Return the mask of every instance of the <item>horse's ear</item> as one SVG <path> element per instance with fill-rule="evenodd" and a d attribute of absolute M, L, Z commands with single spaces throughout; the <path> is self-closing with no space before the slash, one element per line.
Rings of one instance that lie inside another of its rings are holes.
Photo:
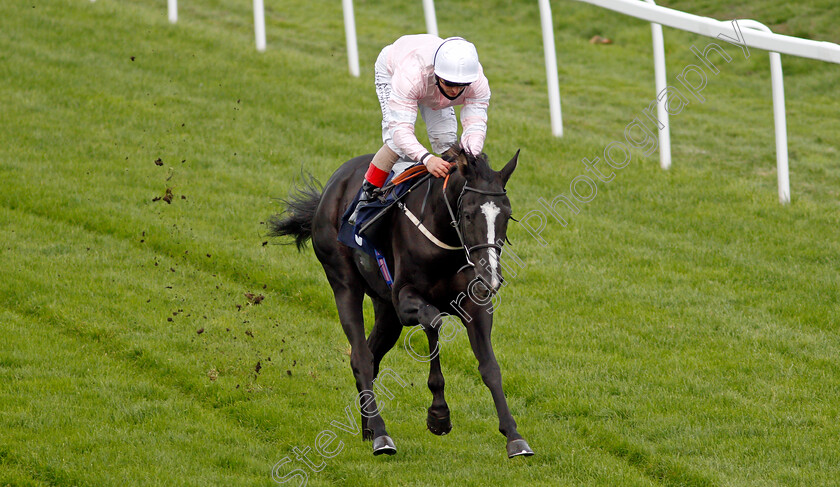
<path fill-rule="evenodd" d="M 441 154 L 441 158 L 448 162 L 453 163 L 459 162 L 459 158 L 464 157 L 463 150 L 460 145 L 461 144 L 456 143 L 448 149 Z"/>
<path fill-rule="evenodd" d="M 502 181 L 502 185 L 505 186 L 513 172 L 516 168 L 518 162 L 518 158 L 520 151 L 519 149 L 513 157 L 500 171 L 499 173 Z"/>
<path fill-rule="evenodd" d="M 467 175 L 472 173 L 474 169 L 474 161 L 471 166 L 468 155 L 465 150 L 461 149 L 460 150 L 455 157 L 453 162 L 456 163 L 456 167 L 463 176 L 467 177 Z"/>

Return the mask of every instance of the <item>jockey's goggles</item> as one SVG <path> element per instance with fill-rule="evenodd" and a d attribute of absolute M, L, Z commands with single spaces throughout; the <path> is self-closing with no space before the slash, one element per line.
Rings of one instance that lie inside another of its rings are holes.
<path fill-rule="evenodd" d="M 438 79 L 440 83 L 448 87 L 465 87 L 471 85 L 471 83 L 458 83 L 450 82 L 442 78 L 438 77 Z"/>

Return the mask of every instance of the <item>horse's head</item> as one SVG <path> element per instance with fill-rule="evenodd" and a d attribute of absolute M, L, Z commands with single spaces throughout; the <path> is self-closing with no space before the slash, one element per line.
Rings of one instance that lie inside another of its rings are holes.
<path fill-rule="evenodd" d="M 478 299 L 485 300 L 497 292 L 502 283 L 501 263 L 500 261 L 502 246 L 506 240 L 507 225 L 512 213 L 510 202 L 505 191 L 505 185 L 516 168 L 519 152 L 499 171 L 492 170 L 484 153 L 474 156 L 464 151 L 448 152 L 445 157 L 456 164 L 456 170 L 466 182 L 458 195 L 455 219 L 467 250 L 468 258 L 474 265 L 476 275 L 483 285 L 477 285 L 472 289 Z"/>

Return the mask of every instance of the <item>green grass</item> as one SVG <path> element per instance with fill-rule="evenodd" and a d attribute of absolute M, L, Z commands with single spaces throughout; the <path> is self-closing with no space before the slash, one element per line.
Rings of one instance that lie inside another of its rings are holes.
<path fill-rule="evenodd" d="M 508 232 L 524 264 L 500 296 L 494 339 L 512 412 L 537 456 L 507 461 L 492 402 L 463 332 L 443 346 L 442 361 L 455 429 L 439 438 L 425 430 L 426 368 L 398 346 L 383 361 L 409 384 L 393 387 L 383 415 L 400 452 L 392 458 L 372 457 L 369 444 L 330 425 L 356 397 L 347 350 L 326 279 L 312 252 L 268 244 L 263 223 L 304 169 L 324 181 L 342 161 L 379 147 L 379 110 L 370 78 L 378 49 L 400 35 L 424 30 L 420 1 L 356 2 L 362 77 L 348 76 L 340 1 L 267 3 L 268 51 L 255 52 L 249 1 L 215 0 L 182 3 L 177 26 L 167 23 L 165 3 L 151 0 L 33 0 L 0 3 L 0 344 L 0 485 L 272 485 L 271 468 L 287 455 L 293 459 L 280 473 L 307 466 L 294 458 L 293 448 L 312 447 L 320 431 L 334 429 L 344 448 L 309 477 L 309 485 L 834 485 L 840 476 L 840 361 L 840 204 L 840 121 L 836 96 L 840 66 L 784 56 L 792 204 L 778 205 L 767 54 L 753 49 L 748 61 L 731 45 L 732 61 L 707 83 L 704 103 L 693 102 L 672 119 L 673 168 L 661 171 L 657 154 L 633 159 L 563 226 L 549 218 L 542 247 L 518 224 Z M 515 213 L 520 218 L 569 188 L 587 158 L 597 157 L 654 98 L 649 25 L 578 2 L 553 2 L 565 137 L 551 137 L 537 2 L 465 1 L 437 5 L 441 35 L 463 35 L 477 44 L 493 93 L 486 151 L 497 168 L 521 147 L 520 165 L 508 186 Z M 837 42 L 837 5 L 816 0 L 795 7 L 779 0 L 735 4 L 712 0 L 680 0 L 663 4 L 718 19 L 753 17 L 781 33 Z M 665 28 L 669 84 L 710 39 Z M 615 40 L 610 46 L 588 44 L 596 33 Z M 262 304 L 250 304 L 244 293 L 264 294 Z M 159 200 L 170 187 L 172 204 Z"/>

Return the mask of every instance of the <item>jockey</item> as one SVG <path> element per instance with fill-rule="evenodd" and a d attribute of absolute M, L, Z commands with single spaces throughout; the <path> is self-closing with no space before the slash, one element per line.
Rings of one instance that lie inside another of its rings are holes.
<path fill-rule="evenodd" d="M 353 225 L 360 209 L 375 198 L 374 191 L 382 186 L 396 161 L 401 158 L 421 162 L 434 177 L 444 177 L 452 165 L 431 152 L 441 154 L 457 142 L 457 122 L 454 105 L 463 105 L 460 116 L 463 129 L 460 145 L 473 155 L 481 154 L 486 134 L 487 110 L 491 93 L 474 45 L 460 37 L 441 38 L 426 34 L 404 36 L 382 50 L 375 64 L 375 87 L 382 111 L 382 136 L 384 144 L 375 155 L 366 173 L 359 202 L 349 221 Z M 425 122 L 432 152 L 428 151 L 417 139 L 414 125 L 419 110 Z"/>

